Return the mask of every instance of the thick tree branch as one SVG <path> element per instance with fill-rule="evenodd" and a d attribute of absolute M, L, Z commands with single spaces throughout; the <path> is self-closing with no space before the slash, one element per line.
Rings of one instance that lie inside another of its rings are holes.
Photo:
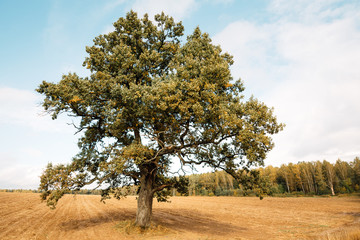
<path fill-rule="evenodd" d="M 152 190 L 152 193 L 154 193 L 162 190 L 168 187 L 174 186 L 176 184 L 174 183 L 170 183 L 168 184 L 164 184 L 157 187 Z"/>

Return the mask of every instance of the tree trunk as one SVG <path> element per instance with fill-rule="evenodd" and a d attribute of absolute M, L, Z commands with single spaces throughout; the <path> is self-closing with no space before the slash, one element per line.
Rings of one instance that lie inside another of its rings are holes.
<path fill-rule="evenodd" d="M 144 176 L 141 180 L 140 188 L 139 192 L 137 209 L 136 220 L 136 225 L 141 227 L 143 228 L 147 228 L 150 226 L 152 214 L 153 194 L 153 178 L 152 174 L 148 174 L 150 175 Z"/>
<path fill-rule="evenodd" d="M 333 186 L 333 182 L 329 181 L 328 182 L 328 187 L 330 188 L 332 196 L 335 196 L 334 187 Z"/>
<path fill-rule="evenodd" d="M 285 174 L 285 180 L 288 192 L 289 194 L 290 192 L 290 191 L 288 179 L 287 174 Z"/>
<path fill-rule="evenodd" d="M 301 182 L 301 184 L 302 190 L 304 194 L 306 193 L 303 182 Z"/>
<path fill-rule="evenodd" d="M 330 186 L 332 196 L 335 196 L 333 185 L 331 185 L 331 188 Z"/>

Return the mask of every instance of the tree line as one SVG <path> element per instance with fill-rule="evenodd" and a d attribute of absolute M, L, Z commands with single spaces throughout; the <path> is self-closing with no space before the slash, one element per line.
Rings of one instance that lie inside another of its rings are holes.
<path fill-rule="evenodd" d="M 329 195 L 346 194 L 360 192 L 360 158 L 356 157 L 353 161 L 348 162 L 338 159 L 335 163 L 331 163 L 325 160 L 321 161 L 305 162 L 283 164 L 279 167 L 268 166 L 257 169 L 259 173 L 259 181 L 258 188 L 252 189 L 246 189 L 235 179 L 224 171 L 218 171 L 199 174 L 194 174 L 186 176 L 189 181 L 186 195 L 193 196 L 247 196 L 255 195 L 257 191 L 261 188 L 263 194 L 270 196 L 313 195 Z M 91 190 L 87 189 L 80 189 L 82 190 L 69 192 L 71 193 L 84 194 L 101 195 L 102 189 Z M 137 195 L 138 191 L 137 186 L 133 185 L 120 190 L 126 191 L 128 195 Z M 37 190 L 9 189 L 2 189 L 0 192 L 42 192 Z M 174 189 L 169 190 L 170 195 L 181 195 Z"/>
<path fill-rule="evenodd" d="M 339 159 L 333 164 L 325 160 L 321 161 L 305 162 L 283 164 L 279 167 L 268 166 L 264 168 L 259 168 L 259 187 L 265 195 L 273 196 L 280 195 L 332 195 L 359 192 L 360 180 L 360 158 L 356 157 L 353 161 L 349 162 L 343 161 Z M 189 175 L 188 195 L 193 196 L 199 195 L 206 196 L 243 196 L 255 194 L 257 190 L 245 190 L 240 183 L 224 171 L 217 171 L 215 172 Z"/>

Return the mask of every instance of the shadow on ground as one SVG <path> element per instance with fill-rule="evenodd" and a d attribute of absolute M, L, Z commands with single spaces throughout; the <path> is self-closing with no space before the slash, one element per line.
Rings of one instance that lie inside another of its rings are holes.
<path fill-rule="evenodd" d="M 205 215 L 197 211 L 190 211 L 179 209 L 175 210 L 156 208 L 153 213 L 153 222 L 157 224 L 172 230 L 182 232 L 190 232 L 204 234 L 219 235 L 223 236 L 229 234 L 246 230 L 246 228 L 238 227 L 228 223 L 221 222 L 216 220 L 210 215 Z M 135 220 L 136 214 L 136 209 L 120 209 L 107 211 L 96 217 L 83 218 L 75 220 L 64 221 L 60 226 L 61 229 L 65 231 L 79 230 L 112 222 L 116 224 L 118 222 L 130 220 L 130 221 Z"/>
<path fill-rule="evenodd" d="M 172 210 L 170 209 L 156 209 L 156 212 L 153 213 L 153 221 L 157 223 L 168 228 L 178 231 L 182 231 L 214 235 L 226 235 L 231 233 L 240 232 L 246 230 L 246 228 L 242 228 L 231 224 L 218 221 L 213 218 L 215 217 L 209 214 L 205 215 L 197 211 L 190 211 L 183 209 Z"/>
<path fill-rule="evenodd" d="M 66 221 L 66 220 L 62 223 L 60 224 L 60 228 L 65 231 L 77 230 L 97 226 L 95 225 L 100 225 L 113 222 L 115 223 L 121 221 L 131 220 L 135 219 L 136 214 L 136 210 L 132 209 L 118 209 L 116 210 L 111 210 L 105 211 L 101 214 L 99 214 L 96 216 L 92 216 L 88 217 L 84 216 L 83 217 L 79 217 L 79 219 L 75 219 Z"/>

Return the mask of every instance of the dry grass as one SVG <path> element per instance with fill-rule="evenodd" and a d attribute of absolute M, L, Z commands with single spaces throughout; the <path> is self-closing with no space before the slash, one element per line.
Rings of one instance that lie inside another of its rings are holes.
<path fill-rule="evenodd" d="M 121 221 L 115 225 L 115 228 L 121 232 L 128 234 L 126 235 L 131 235 L 135 237 L 138 236 L 146 237 L 153 236 L 162 236 L 169 235 L 177 233 L 176 232 L 168 228 L 158 224 L 154 223 L 152 223 L 150 227 L 146 229 L 144 229 L 135 225 L 135 221 L 133 220 L 123 220 L 125 221 Z"/>
<path fill-rule="evenodd" d="M 360 231 L 359 229 L 355 230 L 339 230 L 335 232 L 327 233 L 326 233 L 321 236 L 319 236 L 311 239 L 315 240 L 360 240 Z"/>
<path fill-rule="evenodd" d="M 38 194 L 28 193 L 0 193 L 0 239 L 74 239 L 78 240 L 89 239 L 118 239 L 302 239 L 335 240 L 339 239 L 352 240 L 359 239 L 360 219 L 360 198 L 353 197 L 331 198 L 266 198 L 261 201 L 257 198 L 217 197 L 175 197 L 171 199 L 172 203 L 160 203 L 154 202 L 153 217 L 153 226 L 146 232 L 133 225 L 136 211 L 136 202 L 134 196 L 120 201 L 110 200 L 105 204 L 100 203 L 100 196 L 79 195 L 75 197 L 67 195 L 60 201 L 56 210 L 51 210 L 41 203 Z"/>

